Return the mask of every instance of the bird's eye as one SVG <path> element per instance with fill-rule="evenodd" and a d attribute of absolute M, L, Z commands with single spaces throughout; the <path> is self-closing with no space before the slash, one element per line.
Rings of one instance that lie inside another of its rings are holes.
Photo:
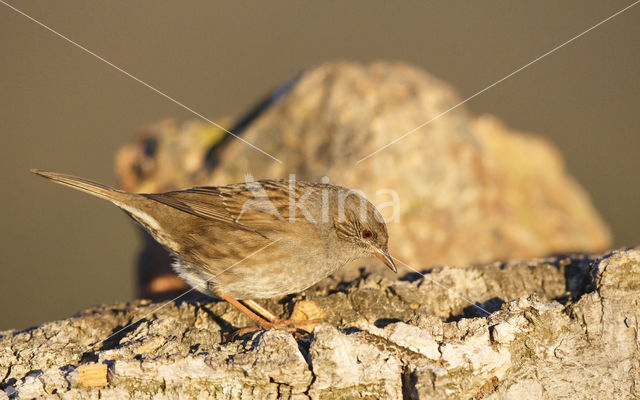
<path fill-rule="evenodd" d="M 373 235 L 371 231 L 369 230 L 363 230 L 362 233 L 362 238 L 364 239 L 368 239 L 372 237 Z"/>

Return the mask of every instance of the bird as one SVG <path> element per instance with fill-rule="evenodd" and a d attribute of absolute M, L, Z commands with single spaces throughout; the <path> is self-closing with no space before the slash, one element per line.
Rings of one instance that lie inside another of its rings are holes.
<path fill-rule="evenodd" d="M 256 324 L 255 329 L 279 329 L 292 330 L 306 322 L 279 318 L 255 301 L 301 292 L 335 272 L 351 261 L 372 256 L 378 257 L 388 268 L 397 273 L 397 269 L 388 249 L 388 232 L 383 218 L 374 205 L 356 191 L 332 184 L 280 179 L 262 180 L 219 186 L 205 186 L 161 193 L 130 193 L 87 179 L 60 173 L 31 169 L 34 174 L 109 201 L 124 211 L 175 257 L 173 267 L 177 274 L 193 288 L 207 295 L 223 299 L 243 313 Z"/>

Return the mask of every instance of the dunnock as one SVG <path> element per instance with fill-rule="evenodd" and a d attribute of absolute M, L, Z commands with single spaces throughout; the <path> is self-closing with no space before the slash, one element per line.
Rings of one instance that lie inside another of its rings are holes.
<path fill-rule="evenodd" d="M 385 224 L 380 214 L 372 204 L 356 192 L 335 185 L 283 180 L 267 180 L 216 187 L 198 187 L 185 190 L 153 194 L 135 194 L 115 189 L 86 179 L 58 173 L 32 170 L 35 174 L 110 201 L 122 209 L 164 246 L 176 256 L 175 270 L 190 285 L 203 293 L 224 299 L 244 313 L 262 329 L 278 328 L 289 329 L 296 326 L 296 321 L 280 319 L 252 300 L 275 297 L 302 291 L 328 276 L 352 260 L 375 255 L 395 272 L 396 267 L 387 249 L 388 236 Z"/>

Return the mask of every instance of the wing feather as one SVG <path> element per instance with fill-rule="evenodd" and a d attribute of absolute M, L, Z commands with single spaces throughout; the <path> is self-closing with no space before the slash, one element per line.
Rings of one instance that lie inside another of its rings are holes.
<path fill-rule="evenodd" d="M 280 224 L 287 224 L 289 215 L 289 193 L 286 181 L 259 181 L 219 187 L 197 187 L 185 190 L 154 194 L 142 194 L 143 196 L 178 210 L 215 223 L 228 224 L 236 228 L 255 232 L 263 236 L 268 231 L 287 228 Z"/>

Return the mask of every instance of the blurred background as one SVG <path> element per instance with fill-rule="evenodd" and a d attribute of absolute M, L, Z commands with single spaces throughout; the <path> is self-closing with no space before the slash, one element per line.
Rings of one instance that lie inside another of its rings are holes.
<path fill-rule="evenodd" d="M 267 92 L 305 67 L 335 59 L 369 62 L 377 59 L 400 60 L 415 64 L 457 88 L 462 99 L 472 95 L 627 6 L 632 1 L 552 1 L 522 2 L 498 1 L 461 3 L 444 1 L 394 4 L 378 1 L 355 1 L 346 3 L 250 2 L 156 2 L 12 1 L 11 5 L 212 120 L 240 115 Z M 139 126 L 168 117 L 181 121 L 198 118 L 189 112 L 0 3 L 0 160 L 3 172 L 1 206 L 0 329 L 21 328 L 68 316 L 90 305 L 132 299 L 134 292 L 134 255 L 139 246 L 138 232 L 127 216 L 108 203 L 47 182 L 29 173 L 29 168 L 40 168 L 75 174 L 115 185 L 112 160 L 117 147 L 132 139 Z M 564 155 L 569 170 L 591 194 L 596 207 L 613 229 L 615 247 L 640 244 L 640 180 L 638 176 L 640 160 L 640 4 L 629 9 L 465 104 L 474 114 L 492 113 L 512 128 L 540 134 L 554 143 Z"/>

